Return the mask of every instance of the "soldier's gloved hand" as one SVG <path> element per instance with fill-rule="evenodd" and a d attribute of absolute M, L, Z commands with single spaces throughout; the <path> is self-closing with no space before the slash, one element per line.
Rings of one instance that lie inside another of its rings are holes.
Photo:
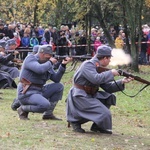
<path fill-rule="evenodd" d="M 67 58 L 63 59 L 62 64 L 67 64 L 72 61 L 72 58 L 70 57 L 65 57 Z"/>

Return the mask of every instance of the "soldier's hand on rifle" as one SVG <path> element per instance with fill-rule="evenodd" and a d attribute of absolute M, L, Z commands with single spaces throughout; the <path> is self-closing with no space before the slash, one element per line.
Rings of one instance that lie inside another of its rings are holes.
<path fill-rule="evenodd" d="M 23 61 L 19 59 L 17 59 L 16 62 L 18 63 L 22 63 Z"/>
<path fill-rule="evenodd" d="M 14 50 L 13 54 L 16 55 L 20 53 L 16 50 Z"/>
<path fill-rule="evenodd" d="M 57 63 L 57 59 L 56 59 L 53 57 L 52 57 L 48 60 L 50 61 L 54 64 Z"/>
<path fill-rule="evenodd" d="M 63 59 L 62 64 L 67 64 L 72 61 L 72 58 L 70 57 L 65 57 L 67 58 Z"/>
<path fill-rule="evenodd" d="M 124 77 L 122 80 L 122 84 L 127 83 L 128 83 L 134 80 L 134 78 L 130 77 L 126 78 L 128 77 Z"/>
<path fill-rule="evenodd" d="M 116 69 L 113 69 L 111 70 L 113 75 L 116 76 L 120 76 L 120 75 Z"/>

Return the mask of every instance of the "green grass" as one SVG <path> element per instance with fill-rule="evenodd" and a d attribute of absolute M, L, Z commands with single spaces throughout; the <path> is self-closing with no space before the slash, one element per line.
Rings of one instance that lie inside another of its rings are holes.
<path fill-rule="evenodd" d="M 12 89 L 8 89 L 0 90 L 4 93 L 0 96 L 4 98 L 0 102 L 0 112 L 1 110 L 0 119 L 0 150 L 150 150 L 150 95 L 149 93 L 150 87 L 148 87 L 135 97 L 131 99 L 120 92 L 116 93 L 117 99 L 117 105 L 111 108 L 113 119 L 113 135 L 107 135 L 98 133 L 94 133 L 90 131 L 91 121 L 81 126 L 86 130 L 85 134 L 76 133 L 72 132 L 72 128 L 67 127 L 65 107 L 65 102 L 68 92 L 72 85 L 72 79 L 74 72 L 71 72 L 64 75 L 62 82 L 65 87 L 63 98 L 58 104 L 55 110 L 55 116 L 60 117 L 64 120 L 62 121 L 42 121 L 42 114 L 32 113 L 29 114 L 30 121 L 23 121 L 18 119 L 18 115 L 16 111 L 12 111 L 10 107 L 13 100 L 16 96 L 16 90 Z M 139 82 L 134 81 L 126 85 L 125 93 L 133 95 L 144 85 Z M 148 66 L 144 66 L 140 68 L 141 72 L 137 74 L 139 76 L 149 81 L 150 81 L 150 75 L 149 77 L 150 67 Z"/>

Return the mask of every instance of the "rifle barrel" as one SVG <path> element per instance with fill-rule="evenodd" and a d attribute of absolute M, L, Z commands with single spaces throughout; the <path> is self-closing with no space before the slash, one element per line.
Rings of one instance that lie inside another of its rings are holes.
<path fill-rule="evenodd" d="M 136 80 L 140 82 L 145 84 L 150 85 L 150 82 L 146 80 L 141 78 L 141 77 L 133 75 L 133 74 L 125 72 L 119 69 L 118 72 L 120 75 L 128 78 L 131 77 L 135 79 L 133 80 Z M 110 70 L 109 68 L 101 67 L 102 66 L 98 67 L 97 68 L 98 73 L 99 73 Z"/>
<path fill-rule="evenodd" d="M 118 70 L 119 74 L 122 76 L 124 76 L 128 78 L 129 77 L 135 78 L 133 79 L 136 80 L 140 82 L 145 84 L 150 85 L 150 82 L 146 80 L 141 78 L 141 77 L 133 75 L 133 74 L 128 73 L 121 70 Z"/>
<path fill-rule="evenodd" d="M 93 57 L 89 55 L 64 55 L 62 56 L 58 55 L 54 55 L 54 58 L 59 59 L 65 59 L 66 57 L 70 57 L 74 59 L 91 59 Z"/>

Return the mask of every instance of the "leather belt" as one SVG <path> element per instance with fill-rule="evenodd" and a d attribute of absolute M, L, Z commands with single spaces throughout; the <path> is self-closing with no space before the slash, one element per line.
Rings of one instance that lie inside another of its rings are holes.
<path fill-rule="evenodd" d="M 76 87 L 76 88 L 84 90 L 84 86 L 83 85 L 75 84 L 74 83 L 74 87 Z"/>
<path fill-rule="evenodd" d="M 42 88 L 44 86 L 42 84 L 38 84 L 32 83 L 31 86 L 34 86 Z"/>
<path fill-rule="evenodd" d="M 84 90 L 87 94 L 93 95 L 96 94 L 96 93 L 98 90 L 99 89 L 98 86 L 90 86 L 84 85 L 74 84 L 74 88 L 75 86 L 76 88 Z"/>
<path fill-rule="evenodd" d="M 25 94 L 31 86 L 33 86 L 41 88 L 44 86 L 42 84 L 38 84 L 32 83 L 28 80 L 24 78 L 23 78 L 19 81 L 22 83 L 23 89 L 22 93 Z"/>

